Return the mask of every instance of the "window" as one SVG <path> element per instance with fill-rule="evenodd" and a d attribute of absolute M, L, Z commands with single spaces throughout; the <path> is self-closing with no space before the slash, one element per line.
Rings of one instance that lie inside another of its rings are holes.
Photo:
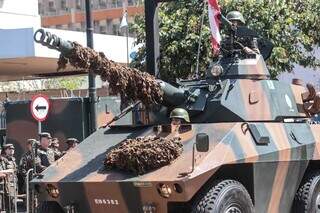
<path fill-rule="evenodd" d="M 102 34 L 106 34 L 106 26 L 100 26 L 100 33 Z"/>
<path fill-rule="evenodd" d="M 99 21 L 94 20 L 93 24 L 94 28 L 94 32 L 99 32 Z"/>
<path fill-rule="evenodd" d="M 117 0 L 112 0 L 111 8 L 112 7 L 117 7 Z"/>
<path fill-rule="evenodd" d="M 73 23 L 69 23 L 68 26 L 68 30 L 74 30 L 74 26 Z"/>
<path fill-rule="evenodd" d="M 113 33 L 112 34 L 114 35 L 118 35 L 119 33 L 119 25 L 118 24 L 114 24 L 112 27 L 112 31 Z"/>
<path fill-rule="evenodd" d="M 105 8 L 107 4 L 106 0 L 99 0 L 99 6 L 103 8 Z"/>
<path fill-rule="evenodd" d="M 85 31 L 86 29 L 86 22 L 81 22 L 81 27 L 82 31 Z"/>
<path fill-rule="evenodd" d="M 132 0 L 128 0 L 128 6 L 133 6 L 134 5 L 134 1 Z"/>
<path fill-rule="evenodd" d="M 56 11 L 54 2 L 53 1 L 49 1 L 48 5 L 49 3 L 49 11 L 53 12 Z"/>
<path fill-rule="evenodd" d="M 121 0 L 117 0 L 117 7 L 122 7 L 123 5 L 123 1 Z"/>
<path fill-rule="evenodd" d="M 43 5 L 40 1 L 38 4 L 38 10 L 39 14 L 42 14 L 40 15 L 44 14 L 44 10 Z"/>
<path fill-rule="evenodd" d="M 81 10 L 82 9 L 81 0 L 76 0 L 76 9 Z"/>
<path fill-rule="evenodd" d="M 66 0 L 61 0 L 61 9 L 63 10 L 67 10 Z"/>

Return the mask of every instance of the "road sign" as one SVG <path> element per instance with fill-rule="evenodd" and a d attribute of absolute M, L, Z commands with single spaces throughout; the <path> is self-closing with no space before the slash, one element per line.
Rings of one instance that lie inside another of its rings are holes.
<path fill-rule="evenodd" d="M 50 106 L 48 97 L 44 95 L 39 94 L 32 97 L 32 100 L 30 106 L 31 113 L 35 120 L 36 120 L 40 122 L 44 121 L 47 118 Z"/>

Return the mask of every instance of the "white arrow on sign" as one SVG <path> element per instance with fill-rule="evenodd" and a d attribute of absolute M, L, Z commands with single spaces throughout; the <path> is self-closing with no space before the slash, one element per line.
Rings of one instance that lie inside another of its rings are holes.
<path fill-rule="evenodd" d="M 44 121 L 47 117 L 49 110 L 50 105 L 49 102 L 48 97 L 47 97 L 43 95 L 37 95 L 32 98 L 31 107 L 30 105 L 32 116 L 38 121 Z"/>

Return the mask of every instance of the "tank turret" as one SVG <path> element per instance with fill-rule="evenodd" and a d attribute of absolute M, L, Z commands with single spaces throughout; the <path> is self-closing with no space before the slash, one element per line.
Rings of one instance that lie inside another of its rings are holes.
<path fill-rule="evenodd" d="M 34 36 L 35 41 L 49 48 L 57 50 L 61 52 L 58 69 L 62 69 L 68 63 L 77 68 L 87 70 L 101 76 L 102 81 L 108 81 L 109 85 L 113 92 L 120 94 L 123 100 L 135 102 L 139 100 L 145 105 L 149 106 L 154 104 L 158 104 L 157 111 L 150 107 L 148 124 L 156 124 L 169 122 L 169 113 L 175 107 L 180 107 L 186 109 L 189 113 L 191 117 L 191 122 L 220 122 L 243 121 L 271 121 L 282 120 L 286 118 L 303 118 L 310 115 L 306 112 L 305 102 L 301 96 L 305 91 L 304 86 L 290 85 L 271 79 L 267 68 L 264 59 L 270 52 L 264 55 L 260 54 L 242 55 L 235 52 L 232 57 L 223 57 L 216 63 L 212 65 L 208 71 L 205 79 L 182 80 L 177 82 L 176 87 L 155 77 L 145 72 L 141 72 L 136 69 L 120 65 L 106 58 L 103 53 L 99 53 L 89 48 L 83 47 L 79 44 L 75 42 L 66 41 L 53 34 L 46 32 L 42 29 L 39 29 Z M 255 34 L 247 29 L 239 29 L 238 35 L 247 35 L 254 36 Z"/>

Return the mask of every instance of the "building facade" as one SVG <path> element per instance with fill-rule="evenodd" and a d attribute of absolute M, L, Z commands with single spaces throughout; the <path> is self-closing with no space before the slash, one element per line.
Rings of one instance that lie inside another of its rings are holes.
<path fill-rule="evenodd" d="M 85 10 L 85 0 L 39 0 L 38 6 L 41 17 L 41 24 L 43 27 L 78 31 L 86 31 Z M 134 16 L 143 13 L 143 0 L 91 0 L 93 24 L 95 33 L 115 35 L 120 35 L 121 33 L 119 29 L 124 10 L 128 10 L 128 22 L 133 21 Z"/>

